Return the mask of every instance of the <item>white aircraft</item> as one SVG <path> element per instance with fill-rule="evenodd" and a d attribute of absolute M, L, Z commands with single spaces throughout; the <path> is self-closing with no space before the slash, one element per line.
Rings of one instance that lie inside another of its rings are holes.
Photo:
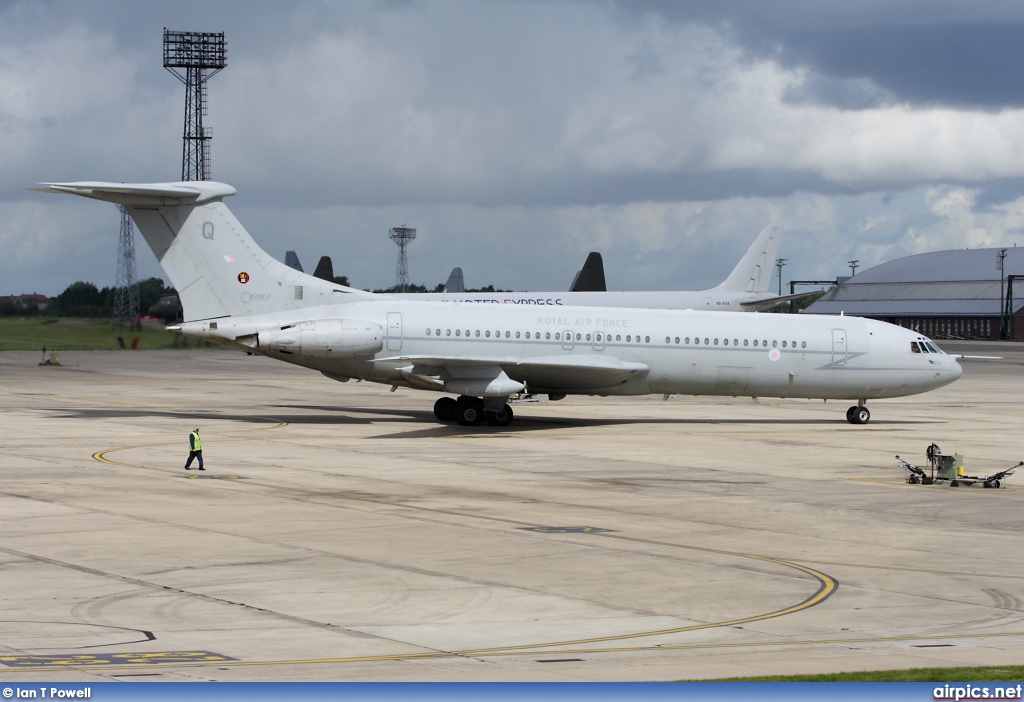
<path fill-rule="evenodd" d="M 447 289 L 442 293 L 403 293 L 398 295 L 408 299 L 480 303 L 550 306 L 584 306 L 731 311 L 757 311 L 769 309 L 781 303 L 795 298 L 806 297 L 808 293 L 778 296 L 769 290 L 774 266 L 781 241 L 781 233 L 777 226 L 769 225 L 763 229 L 728 277 L 716 287 L 694 291 L 600 291 L 469 293 Z"/>
<path fill-rule="evenodd" d="M 506 398 L 527 388 L 557 401 L 569 394 L 603 395 L 684 394 L 857 400 L 846 414 L 851 424 L 868 422 L 867 399 L 912 395 L 946 385 L 961 376 L 961 366 L 919 334 L 889 324 L 862 318 L 617 308 L 543 308 L 515 305 L 498 306 L 415 300 L 363 292 L 301 273 L 270 257 L 252 239 L 222 201 L 237 191 L 229 185 L 207 181 L 148 184 L 85 182 L 44 184 L 43 191 L 67 193 L 123 204 L 181 296 L 185 322 L 170 328 L 187 336 L 213 341 L 310 368 L 342 383 L 352 378 L 459 395 L 438 399 L 433 410 L 439 419 L 472 426 L 484 419 L 492 425 L 507 426 L 513 415 Z"/>

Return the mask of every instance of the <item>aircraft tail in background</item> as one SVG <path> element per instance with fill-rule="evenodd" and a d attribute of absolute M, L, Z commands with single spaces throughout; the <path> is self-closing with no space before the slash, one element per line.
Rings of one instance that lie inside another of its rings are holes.
<path fill-rule="evenodd" d="M 715 288 L 720 291 L 727 291 L 757 293 L 766 293 L 770 290 L 774 266 L 781 242 L 781 232 L 777 226 L 769 225 L 763 229 L 725 281 Z"/>
<path fill-rule="evenodd" d="M 607 292 L 602 255 L 598 252 L 590 252 L 582 268 L 577 273 L 569 289 L 570 292 Z"/>

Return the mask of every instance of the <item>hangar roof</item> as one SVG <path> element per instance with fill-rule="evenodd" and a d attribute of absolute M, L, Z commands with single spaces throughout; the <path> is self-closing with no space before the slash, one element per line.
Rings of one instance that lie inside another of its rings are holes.
<path fill-rule="evenodd" d="M 986 248 L 932 252 L 904 257 L 878 265 L 848 279 L 807 308 L 806 314 L 846 314 L 866 316 L 1000 316 L 1000 278 L 998 254 L 1000 249 Z M 1006 275 L 1024 275 L 1024 248 L 1008 248 L 1004 266 Z M 1015 311 L 1024 308 L 1024 285 L 1018 284 L 1014 303 Z"/>

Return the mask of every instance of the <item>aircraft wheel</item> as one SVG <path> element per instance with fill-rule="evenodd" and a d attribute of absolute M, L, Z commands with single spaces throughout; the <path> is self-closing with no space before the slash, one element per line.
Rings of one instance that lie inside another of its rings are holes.
<path fill-rule="evenodd" d="M 483 419 L 484 414 L 481 401 L 477 398 L 462 396 L 456 403 L 456 409 L 455 418 L 458 424 L 465 426 L 477 426 Z"/>
<path fill-rule="evenodd" d="M 434 405 L 433 411 L 437 419 L 443 422 L 451 422 L 456 420 L 456 409 L 457 403 L 453 398 L 445 396 L 437 400 Z"/>
<path fill-rule="evenodd" d="M 857 406 L 853 406 L 847 409 L 846 418 L 849 423 L 853 424 L 857 423 L 854 417 L 854 412 L 857 410 Z"/>
<path fill-rule="evenodd" d="M 852 419 L 853 418 L 852 423 L 859 424 L 867 424 L 870 419 L 870 411 L 864 406 L 853 407 Z"/>
<path fill-rule="evenodd" d="M 913 485 L 919 484 L 919 479 L 915 476 L 911 476 L 908 480 L 908 484 L 915 484 Z"/>
<path fill-rule="evenodd" d="M 959 482 L 955 480 L 954 480 L 950 482 L 950 487 L 959 487 Z"/>
<path fill-rule="evenodd" d="M 1000 488 L 1001 484 L 999 480 L 993 480 L 995 481 L 986 482 L 982 485 L 986 488 L 993 488 L 997 489 Z"/>
<path fill-rule="evenodd" d="M 502 410 L 495 412 L 485 412 L 486 421 L 493 426 L 507 426 L 511 424 L 513 420 L 513 412 L 511 407 L 507 404 L 505 404 Z"/>

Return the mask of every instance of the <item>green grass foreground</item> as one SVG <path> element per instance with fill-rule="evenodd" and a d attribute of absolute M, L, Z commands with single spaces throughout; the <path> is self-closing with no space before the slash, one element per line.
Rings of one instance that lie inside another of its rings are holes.
<path fill-rule="evenodd" d="M 686 681 L 689 682 L 935 682 L 939 683 L 952 682 L 999 682 L 1018 683 L 1024 680 L 1024 665 L 1018 666 L 935 668 L 927 668 L 869 671 L 827 674 L 748 677 L 742 677 L 703 681 Z"/>
<path fill-rule="evenodd" d="M 116 338 L 121 336 L 128 347 L 134 338 L 139 337 L 138 349 L 181 348 L 186 340 L 181 336 L 167 332 L 162 328 L 145 328 L 141 331 L 133 331 L 126 328 L 112 329 L 110 320 L 43 318 L 0 318 L 0 351 L 19 350 L 41 351 L 43 346 L 55 351 L 74 350 L 111 350 L 121 348 Z M 188 345 L 193 348 L 197 342 L 189 339 Z"/>

